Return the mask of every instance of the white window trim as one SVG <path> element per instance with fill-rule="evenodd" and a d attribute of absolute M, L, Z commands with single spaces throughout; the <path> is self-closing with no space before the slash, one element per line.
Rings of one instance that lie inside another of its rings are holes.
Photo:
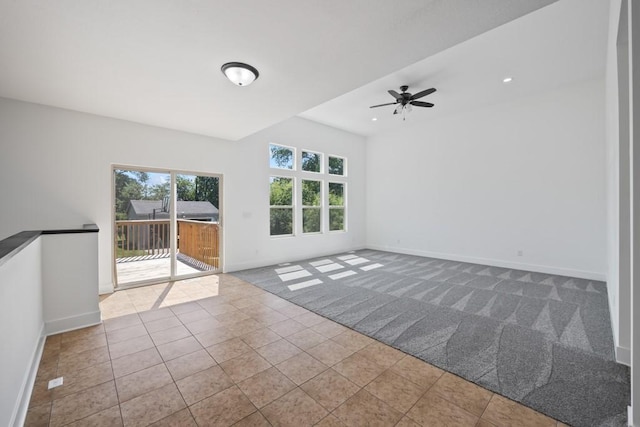
<path fill-rule="evenodd" d="M 301 235 L 314 235 L 323 234 L 325 229 L 324 220 L 324 215 L 323 213 L 325 204 L 324 201 L 325 188 L 324 190 L 325 183 L 325 179 L 314 179 L 300 178 L 300 217 Z M 316 206 L 304 205 L 302 194 L 303 188 L 303 181 L 314 181 L 320 183 L 320 205 Z M 312 232 L 304 232 L 304 209 L 316 209 L 320 210 L 320 230 Z M 316 173 L 317 175 L 321 175 L 320 173 Z"/>
<path fill-rule="evenodd" d="M 271 195 L 271 178 L 280 178 L 291 179 L 292 183 L 292 205 L 269 205 L 269 236 L 272 238 L 277 238 L 296 237 L 296 223 L 297 225 L 296 216 L 296 199 L 297 201 L 296 192 L 297 194 L 296 178 L 295 176 L 277 175 L 270 174 L 269 179 L 269 199 Z M 285 234 L 271 235 L 271 209 L 292 209 L 292 234 Z M 284 170 L 282 169 L 274 168 L 273 170 Z"/>
<path fill-rule="evenodd" d="M 332 177 L 340 177 L 347 178 L 348 175 L 347 158 L 343 156 L 330 154 L 326 154 L 326 167 L 325 172 L 327 176 Z M 329 159 L 331 158 L 338 158 L 343 160 L 343 173 L 342 175 L 332 174 L 329 173 Z"/>

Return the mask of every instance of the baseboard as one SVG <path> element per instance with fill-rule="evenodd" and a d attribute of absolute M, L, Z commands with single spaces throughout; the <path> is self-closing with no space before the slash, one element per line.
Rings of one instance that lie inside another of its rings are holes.
<path fill-rule="evenodd" d="M 619 363 L 629 366 L 631 366 L 631 350 L 628 348 L 617 346 L 615 348 L 616 361 Z"/>
<path fill-rule="evenodd" d="M 113 293 L 115 288 L 113 283 L 107 283 L 105 284 L 100 284 L 99 287 L 99 295 L 108 294 L 109 294 Z"/>
<path fill-rule="evenodd" d="M 628 413 L 627 417 L 628 421 L 627 425 L 633 427 L 633 413 L 632 406 L 628 406 Z"/>
<path fill-rule="evenodd" d="M 101 315 L 100 311 L 96 311 L 79 315 L 45 322 L 45 330 L 47 335 L 50 335 L 73 330 L 85 327 L 96 325 L 101 323 Z"/>
<path fill-rule="evenodd" d="M 250 261 L 241 263 L 229 264 L 225 265 L 224 273 L 231 273 L 244 270 L 263 267 L 280 264 L 285 262 L 292 263 L 308 259 L 322 257 L 364 249 L 364 246 L 358 246 L 345 249 L 328 251 L 302 256 L 294 259 L 285 257 L 275 257 L 267 259 L 262 259 L 258 261 Z"/>
<path fill-rule="evenodd" d="M 25 375 L 19 396 L 16 402 L 16 406 L 9 426 L 19 427 L 25 424 L 28 409 L 35 381 L 43 351 L 46 338 L 44 334 L 45 329 L 45 325 L 43 324 L 39 334 L 39 338 L 31 358 L 28 370 Z"/>
<path fill-rule="evenodd" d="M 367 248 L 372 249 L 433 258 L 446 260 L 480 264 L 505 268 L 522 270 L 550 274 L 566 276 L 591 280 L 606 281 L 606 274 L 594 272 L 548 266 L 507 261 L 485 258 L 458 255 L 443 253 L 410 249 L 381 245 L 367 245 Z"/>

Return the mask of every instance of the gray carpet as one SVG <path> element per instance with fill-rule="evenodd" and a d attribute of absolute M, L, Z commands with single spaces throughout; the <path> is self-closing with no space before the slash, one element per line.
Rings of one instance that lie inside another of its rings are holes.
<path fill-rule="evenodd" d="M 605 282 L 595 281 L 370 250 L 363 251 L 238 272 L 234 275 L 288 300 L 378 340 L 568 424 L 578 426 L 626 426 L 626 413 L 630 398 L 630 375 L 628 367 L 615 363 Z"/>

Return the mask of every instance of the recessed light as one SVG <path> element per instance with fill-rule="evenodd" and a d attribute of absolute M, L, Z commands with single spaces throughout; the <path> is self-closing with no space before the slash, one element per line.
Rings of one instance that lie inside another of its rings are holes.
<path fill-rule="evenodd" d="M 512 77 L 506 77 L 503 79 L 503 83 L 508 83 L 512 82 L 513 78 L 512 80 Z"/>
<path fill-rule="evenodd" d="M 373 120 L 371 121 L 375 121 L 379 120 L 375 117 L 371 119 Z"/>

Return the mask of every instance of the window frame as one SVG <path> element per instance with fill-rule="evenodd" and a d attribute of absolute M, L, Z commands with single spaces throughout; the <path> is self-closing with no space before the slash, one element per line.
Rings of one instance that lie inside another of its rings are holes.
<path fill-rule="evenodd" d="M 348 174 L 347 165 L 347 158 L 343 156 L 335 155 L 331 154 L 327 154 L 326 157 L 327 157 L 326 164 L 326 172 L 324 173 L 330 177 L 340 177 L 347 178 L 347 172 Z M 335 158 L 340 159 L 343 161 L 343 174 L 339 175 L 340 174 L 336 174 L 330 173 L 330 160 L 331 158 Z"/>
<path fill-rule="evenodd" d="M 327 204 L 328 208 L 327 223 L 327 229 L 329 233 L 343 233 L 347 232 L 347 183 L 343 181 L 331 181 L 327 180 Z M 329 200 L 330 192 L 330 184 L 337 184 L 342 185 L 342 205 L 332 205 Z M 343 228 L 338 230 L 331 230 L 331 210 L 343 210 L 343 220 L 342 222 Z"/>
<path fill-rule="evenodd" d="M 288 171 L 292 172 L 296 171 L 297 163 L 297 152 L 295 147 L 279 144 L 274 143 L 270 142 L 268 145 L 269 159 L 269 165 L 270 169 L 274 169 L 282 171 Z M 290 168 L 281 167 L 276 165 L 272 165 L 272 161 L 273 159 L 271 149 L 272 146 L 288 149 L 292 152 L 292 167 Z"/>
<path fill-rule="evenodd" d="M 301 208 L 301 233 L 304 235 L 319 234 L 323 234 L 324 230 L 323 221 L 324 217 L 323 213 L 324 207 L 324 179 L 310 179 L 300 178 L 301 200 L 300 204 Z M 319 205 L 305 205 L 303 196 L 304 186 L 305 181 L 313 182 L 317 182 L 319 185 Z M 304 230 L 304 216 L 305 210 L 315 210 L 319 211 L 319 231 L 308 231 L 308 232 Z"/>
<path fill-rule="evenodd" d="M 296 235 L 296 180 L 294 176 L 278 175 L 270 174 L 269 179 L 269 236 L 273 238 L 291 237 Z M 291 205 L 271 205 L 271 187 L 273 178 L 290 179 L 292 184 L 291 193 Z M 292 223 L 291 228 L 291 234 L 271 234 L 271 216 L 273 209 L 278 209 L 285 210 L 283 209 L 291 210 Z"/>
<path fill-rule="evenodd" d="M 320 152 L 307 149 L 300 149 L 300 171 L 306 173 L 318 175 L 323 175 L 324 165 L 325 161 L 324 160 L 325 154 Z M 312 171 L 303 169 L 303 163 L 304 165 L 303 157 L 304 153 L 308 153 L 315 154 L 319 156 L 319 164 L 318 171 Z"/>

